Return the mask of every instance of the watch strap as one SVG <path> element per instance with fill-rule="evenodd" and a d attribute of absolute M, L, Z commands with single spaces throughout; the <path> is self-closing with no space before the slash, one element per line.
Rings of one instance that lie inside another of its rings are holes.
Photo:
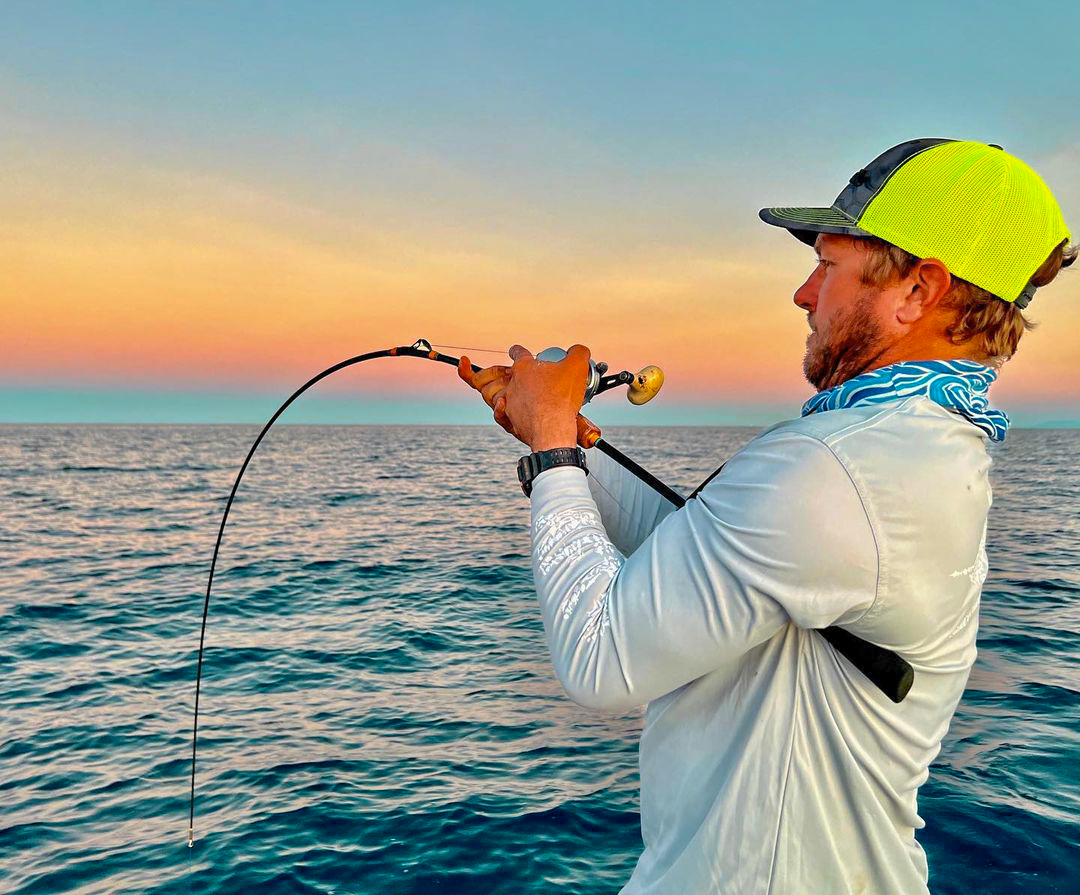
<path fill-rule="evenodd" d="M 579 445 L 571 448 L 567 447 L 550 449 L 531 453 L 520 458 L 517 468 L 518 478 L 525 496 L 531 496 L 532 482 L 543 471 L 560 466 L 570 465 L 579 467 L 589 474 L 584 451 Z"/>

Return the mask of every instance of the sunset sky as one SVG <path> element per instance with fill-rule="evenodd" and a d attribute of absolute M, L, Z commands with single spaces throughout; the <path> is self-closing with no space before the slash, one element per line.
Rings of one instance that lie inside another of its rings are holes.
<path fill-rule="evenodd" d="M 811 250 L 756 217 L 764 205 L 829 205 L 853 172 L 895 142 L 936 135 L 998 142 L 1037 169 L 1057 196 L 1075 240 L 1080 239 L 1080 116 L 1076 115 L 1078 7 L 1058 4 L 904 4 L 770 4 L 750 13 L 715 3 L 2 3 L 0 13 L 0 422 L 76 421 L 261 422 L 303 380 L 345 357 L 425 338 L 434 343 L 499 349 L 584 343 L 614 370 L 659 364 L 668 382 L 654 403 L 636 409 L 617 396 L 601 396 L 588 414 L 599 422 L 657 424 L 764 423 L 794 415 L 812 391 L 800 374 L 807 318 L 790 300 L 814 263 Z M 491 414 L 446 365 L 389 358 L 360 366 L 319 387 L 287 419 L 344 422 L 485 422 Z M 1039 324 L 1004 371 L 991 396 L 1021 424 L 1080 423 L 1080 272 L 1069 271 L 1035 298 L 1030 314 Z M 503 362 L 505 355 L 474 354 L 477 363 Z"/>

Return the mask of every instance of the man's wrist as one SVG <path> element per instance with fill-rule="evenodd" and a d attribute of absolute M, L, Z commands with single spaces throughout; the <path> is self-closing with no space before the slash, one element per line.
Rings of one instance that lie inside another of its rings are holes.
<path fill-rule="evenodd" d="M 532 452 L 537 452 L 560 448 L 565 448 L 570 449 L 577 446 L 576 437 L 571 437 L 567 438 L 556 438 L 544 440 L 539 440 L 529 445 Z"/>
<path fill-rule="evenodd" d="M 574 428 L 562 428 L 539 434 L 530 441 L 529 446 L 532 451 L 536 452 L 558 448 L 572 448 L 577 446 L 577 429 L 575 420 Z"/>

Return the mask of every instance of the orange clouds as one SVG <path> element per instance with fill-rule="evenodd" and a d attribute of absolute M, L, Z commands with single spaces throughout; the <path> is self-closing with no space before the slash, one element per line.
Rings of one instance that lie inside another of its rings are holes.
<path fill-rule="evenodd" d="M 778 232 L 767 253 L 717 239 L 717 247 L 685 249 L 608 240 L 604 247 L 564 239 L 554 246 L 510 232 L 391 227 L 376 214 L 347 218 L 208 178 L 142 171 L 102 174 L 52 158 L 4 179 L 5 211 L 0 230 L 0 328 L 6 335 L 0 374 L 7 381 L 232 387 L 256 385 L 287 389 L 337 359 L 424 337 L 434 342 L 501 349 L 518 340 L 532 349 L 583 342 L 616 370 L 658 363 L 668 375 L 664 394 L 672 400 L 801 400 L 809 394 L 800 369 L 807 324 L 790 297 L 809 269 L 811 254 Z M 999 403 L 1047 399 L 1080 400 L 1076 363 L 1080 346 L 1080 276 L 1068 274 L 1038 296 L 1031 309 L 1043 326 L 1028 336 L 994 392 Z M 386 363 L 326 386 L 330 390 L 362 386 L 375 392 L 453 392 L 462 387 L 453 374 L 418 362 Z M 477 363 L 503 362 L 497 356 L 477 354 Z"/>

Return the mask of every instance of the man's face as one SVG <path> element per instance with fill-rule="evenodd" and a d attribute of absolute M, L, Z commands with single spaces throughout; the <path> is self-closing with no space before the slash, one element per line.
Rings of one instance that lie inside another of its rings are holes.
<path fill-rule="evenodd" d="M 886 330 L 879 306 L 880 290 L 863 284 L 859 279 L 868 253 L 857 248 L 851 238 L 830 234 L 819 234 L 815 247 L 819 259 L 814 271 L 794 295 L 794 302 L 807 312 L 811 332 L 807 339 L 803 366 L 806 379 L 818 390 L 827 389 L 869 369 L 873 361 L 887 350 Z"/>

